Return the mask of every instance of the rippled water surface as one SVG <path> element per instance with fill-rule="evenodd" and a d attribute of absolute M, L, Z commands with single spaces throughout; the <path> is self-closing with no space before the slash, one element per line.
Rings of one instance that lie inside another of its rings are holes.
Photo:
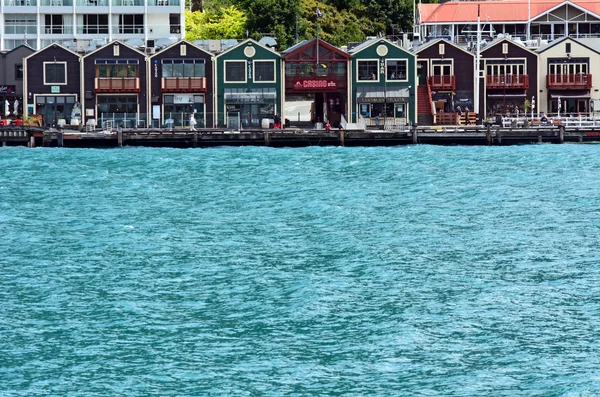
<path fill-rule="evenodd" d="M 0 396 L 598 396 L 600 390 L 600 145 L 536 145 L 512 147 L 443 147 L 421 146 L 388 148 L 310 148 L 302 149 L 232 148 L 180 150 L 135 148 L 100 150 L 1 148 L 0 156 Z"/>

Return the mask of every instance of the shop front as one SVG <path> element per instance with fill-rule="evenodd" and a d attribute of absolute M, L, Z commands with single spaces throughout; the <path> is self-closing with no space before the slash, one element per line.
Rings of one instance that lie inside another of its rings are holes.
<path fill-rule="evenodd" d="M 138 94 L 130 94 L 128 95 L 119 93 L 114 95 L 98 94 L 96 103 L 97 109 L 98 119 L 102 127 L 107 121 L 114 127 L 132 128 L 137 125 L 138 113 Z"/>
<path fill-rule="evenodd" d="M 224 92 L 224 98 L 227 128 L 235 129 L 244 128 L 260 128 L 265 127 L 262 120 L 269 120 L 269 127 L 276 111 L 275 109 L 276 95 L 275 88 L 255 89 L 246 89 L 226 88 Z"/>
<path fill-rule="evenodd" d="M 70 126 L 79 126 L 81 121 L 81 106 L 76 95 L 72 94 L 60 95 L 35 95 L 34 101 L 35 107 L 35 114 L 42 115 L 42 123 L 46 126 L 55 126 L 59 127 Z"/>
<path fill-rule="evenodd" d="M 163 94 L 163 111 L 164 125 L 181 126 L 189 126 L 189 119 L 192 114 L 196 120 L 196 127 L 201 128 L 205 128 L 207 124 L 205 109 L 205 98 L 204 94 Z"/>
<path fill-rule="evenodd" d="M 364 118 L 367 126 L 382 126 L 389 124 L 400 126 L 408 125 L 408 110 L 409 106 L 408 99 L 410 97 L 408 88 L 397 90 L 399 89 L 392 90 L 388 92 L 384 87 L 378 86 L 362 86 L 357 88 L 357 96 L 358 114 Z"/>

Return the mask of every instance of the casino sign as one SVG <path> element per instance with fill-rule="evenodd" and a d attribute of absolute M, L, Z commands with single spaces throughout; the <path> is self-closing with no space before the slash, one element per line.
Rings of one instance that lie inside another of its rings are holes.
<path fill-rule="evenodd" d="M 16 91 L 16 86 L 14 85 L 0 85 L 0 94 L 14 94 Z"/>
<path fill-rule="evenodd" d="M 330 89 L 333 90 L 337 89 L 337 81 L 333 79 L 293 79 L 293 90 L 326 90 Z"/>

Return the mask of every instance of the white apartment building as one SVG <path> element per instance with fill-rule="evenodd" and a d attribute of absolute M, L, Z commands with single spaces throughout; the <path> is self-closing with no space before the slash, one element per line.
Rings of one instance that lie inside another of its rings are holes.
<path fill-rule="evenodd" d="M 185 35 L 184 0 L 0 0 L 0 51 L 13 49 L 24 43 L 35 49 L 40 49 L 54 42 L 76 51 L 91 51 L 113 40 L 135 40 L 139 47 L 154 47 L 154 43 L 159 40 L 173 42 L 183 39 Z"/>

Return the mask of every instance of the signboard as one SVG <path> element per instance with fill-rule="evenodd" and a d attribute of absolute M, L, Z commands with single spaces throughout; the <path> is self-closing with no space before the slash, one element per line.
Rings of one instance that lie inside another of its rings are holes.
<path fill-rule="evenodd" d="M 293 90 L 333 90 L 337 89 L 337 81 L 332 79 L 293 79 Z"/>
<path fill-rule="evenodd" d="M 12 94 L 16 92 L 16 86 L 14 85 L 0 85 L 0 93 Z"/>
<path fill-rule="evenodd" d="M 160 105 L 153 105 L 152 108 L 152 118 L 155 120 L 159 120 L 160 118 Z"/>
<path fill-rule="evenodd" d="M 51 93 L 60 93 L 60 86 L 51 86 Z"/>

